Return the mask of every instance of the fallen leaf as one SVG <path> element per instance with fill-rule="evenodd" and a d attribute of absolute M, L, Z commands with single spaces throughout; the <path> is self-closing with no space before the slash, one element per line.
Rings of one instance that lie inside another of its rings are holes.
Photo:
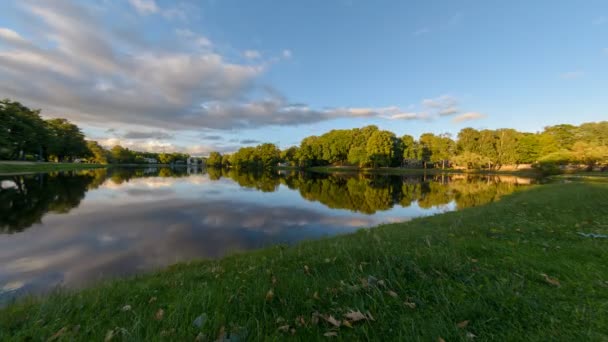
<path fill-rule="evenodd" d="M 327 317 L 324 317 L 325 320 L 336 327 L 340 327 L 341 323 L 341 322 L 337 320 L 331 315 Z"/>
<path fill-rule="evenodd" d="M 203 326 L 207 319 L 207 315 L 206 314 L 202 314 L 197 317 L 196 318 L 193 322 L 193 325 L 199 328 L 200 328 Z"/>
<path fill-rule="evenodd" d="M 305 326 L 306 325 L 305 318 L 303 316 L 299 316 L 297 317 L 296 317 L 295 321 L 297 325 L 301 326 Z"/>
<path fill-rule="evenodd" d="M 385 281 L 383 280 L 379 280 L 378 283 L 379 286 L 386 287 Z"/>
<path fill-rule="evenodd" d="M 466 337 L 470 339 L 473 339 L 477 337 L 477 336 L 470 332 L 467 332 Z"/>
<path fill-rule="evenodd" d="M 317 291 L 315 291 L 313 295 L 313 298 L 317 300 L 321 299 L 320 298 L 319 295 Z"/>
<path fill-rule="evenodd" d="M 114 331 L 113 330 L 109 330 L 106 334 L 105 339 L 104 337 L 104 342 L 108 342 L 111 341 L 114 335 Z"/>
<path fill-rule="evenodd" d="M 561 285 L 558 279 L 549 277 L 547 274 L 543 273 L 539 274 L 542 276 L 543 276 L 544 280 L 548 283 L 554 286 L 560 287 Z"/>
<path fill-rule="evenodd" d="M 347 327 L 352 328 L 352 326 L 350 322 L 346 320 L 344 320 L 342 321 L 342 325 L 343 325 Z"/>
<path fill-rule="evenodd" d="M 272 301 L 273 297 L 274 297 L 274 293 L 272 289 L 269 289 L 267 293 L 265 299 L 266 297 L 266 301 Z"/>
<path fill-rule="evenodd" d="M 388 294 L 392 297 L 394 298 L 398 297 L 398 294 L 395 292 L 390 290 L 386 292 L 388 293 L 386 294 Z"/>
<path fill-rule="evenodd" d="M 327 337 L 335 337 L 337 336 L 337 332 L 330 331 L 332 332 L 328 332 L 324 333 L 324 336 Z"/>
<path fill-rule="evenodd" d="M 304 265 L 304 269 L 306 274 L 310 274 L 310 271 L 308 266 L 306 265 Z"/>
<path fill-rule="evenodd" d="M 158 310 L 155 315 L 155 319 L 159 321 L 163 319 L 164 315 L 164 311 L 162 308 Z"/>
<path fill-rule="evenodd" d="M 149 301 L 149 304 L 155 302 L 157 299 L 157 297 L 151 297 Z"/>
<path fill-rule="evenodd" d="M 285 332 L 289 331 L 290 326 L 288 325 L 282 325 L 284 326 L 280 326 L 277 330 L 281 332 Z"/>
<path fill-rule="evenodd" d="M 63 327 L 48 339 L 47 341 L 53 341 L 58 339 L 68 331 L 68 327 Z"/>
<path fill-rule="evenodd" d="M 343 315 L 346 317 L 346 318 L 354 322 L 357 322 L 362 320 L 366 320 L 367 318 L 364 314 L 359 311 L 351 311 Z"/>
<path fill-rule="evenodd" d="M 469 320 L 464 320 L 464 321 L 457 323 L 457 327 L 460 328 L 464 328 L 469 325 Z"/>
<path fill-rule="evenodd" d="M 404 302 L 405 305 L 411 309 L 415 309 L 416 307 L 416 303 L 412 302 Z"/>
<path fill-rule="evenodd" d="M 124 305 L 121 309 L 123 312 L 130 311 L 132 309 L 131 305 Z"/>
<path fill-rule="evenodd" d="M 475 258 L 471 259 L 471 262 L 476 263 L 478 262 L 478 259 L 473 259 Z"/>
<path fill-rule="evenodd" d="M 445 342 L 445 341 L 442 337 L 438 337 L 438 342 Z"/>

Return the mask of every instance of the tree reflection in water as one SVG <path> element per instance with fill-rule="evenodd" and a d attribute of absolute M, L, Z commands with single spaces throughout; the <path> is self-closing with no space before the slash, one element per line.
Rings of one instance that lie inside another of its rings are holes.
<path fill-rule="evenodd" d="M 397 205 L 407 207 L 415 203 L 422 208 L 429 208 L 454 203 L 458 209 L 487 204 L 515 191 L 519 185 L 532 183 L 530 179 L 511 176 L 442 175 L 422 176 L 366 175 L 360 174 L 342 175 L 313 174 L 301 172 L 250 172 L 236 170 L 171 168 L 112 168 L 89 170 L 0 177 L 2 184 L 0 191 L 0 232 L 6 233 L 19 232 L 40 221 L 46 213 L 67 213 L 72 209 L 78 207 L 86 192 L 97 188 L 105 182 L 111 182 L 116 185 L 127 183 L 132 179 L 146 177 L 186 177 L 194 173 L 207 174 L 210 180 L 231 179 L 240 186 L 264 192 L 274 192 L 282 185 L 299 192 L 301 197 L 309 201 L 318 202 L 330 208 L 344 209 L 367 214 L 388 210 Z"/>

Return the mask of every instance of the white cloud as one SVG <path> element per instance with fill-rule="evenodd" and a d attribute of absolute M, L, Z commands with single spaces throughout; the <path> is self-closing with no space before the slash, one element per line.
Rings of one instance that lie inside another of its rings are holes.
<path fill-rule="evenodd" d="M 158 6 L 154 0 L 129 0 L 129 2 L 135 9 L 139 14 L 145 15 L 157 13 L 159 11 L 159 7 Z"/>
<path fill-rule="evenodd" d="M 4 28 L 0 27 L 0 39 L 12 44 L 23 44 L 28 42 L 20 35 L 15 31 L 8 28 Z"/>
<path fill-rule="evenodd" d="M 486 115 L 478 112 L 467 112 L 462 114 L 461 114 L 453 118 L 453 122 L 458 123 L 462 122 L 467 121 L 482 119 L 486 117 Z"/>
<path fill-rule="evenodd" d="M 291 58 L 292 56 L 292 51 L 288 49 L 284 49 L 282 52 L 282 56 L 287 59 Z"/>
<path fill-rule="evenodd" d="M 568 71 L 570 72 L 565 72 L 561 74 L 560 73 L 560 78 L 564 79 L 569 80 L 581 78 L 586 74 L 582 71 Z"/>
<path fill-rule="evenodd" d="M 259 51 L 255 50 L 245 50 L 243 54 L 246 58 L 251 59 L 257 59 L 261 57 L 261 55 Z"/>
<path fill-rule="evenodd" d="M 175 29 L 175 33 L 180 39 L 184 40 L 187 44 L 192 44 L 200 48 L 208 48 L 212 46 L 211 41 L 206 37 L 202 35 L 195 33 L 188 29 Z"/>

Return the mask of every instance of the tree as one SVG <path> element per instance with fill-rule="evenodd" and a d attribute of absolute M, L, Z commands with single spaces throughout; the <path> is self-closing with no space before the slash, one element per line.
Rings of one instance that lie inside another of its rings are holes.
<path fill-rule="evenodd" d="M 119 145 L 115 145 L 110 151 L 110 154 L 112 163 L 125 164 L 134 163 L 135 159 L 135 157 L 131 151 L 130 150 Z"/>
<path fill-rule="evenodd" d="M 401 137 L 402 151 L 402 153 L 403 159 L 409 160 L 418 159 L 418 147 L 416 142 L 414 138 L 410 135 L 405 135 Z"/>
<path fill-rule="evenodd" d="M 487 160 L 487 165 L 488 169 L 492 169 L 497 163 L 498 157 L 498 153 L 496 149 L 497 137 L 494 131 L 488 129 L 480 131 L 479 142 L 479 155 L 480 155 Z"/>
<path fill-rule="evenodd" d="M 513 129 L 500 129 L 496 131 L 496 143 L 497 165 L 499 169 L 503 165 L 515 164 L 519 160 L 519 156 L 517 151 L 518 137 L 518 132 Z"/>
<path fill-rule="evenodd" d="M 367 157 L 371 162 L 373 167 L 383 167 L 390 166 L 394 156 L 394 147 L 397 139 L 393 133 L 388 131 L 375 131 L 370 137 L 367 142 L 366 149 Z"/>
<path fill-rule="evenodd" d="M 49 134 L 49 141 L 47 149 L 49 155 L 55 156 L 58 161 L 70 160 L 79 157 L 84 157 L 89 155 L 89 151 L 84 136 L 79 127 L 65 119 L 58 118 L 56 119 L 47 120 L 46 123 Z"/>
<path fill-rule="evenodd" d="M 230 155 L 224 154 L 222 157 L 222 163 L 223 167 L 229 167 L 230 165 Z"/>
<path fill-rule="evenodd" d="M 93 163 L 103 164 L 107 164 L 110 157 L 110 153 L 101 146 L 95 141 L 87 141 L 87 147 L 89 151 L 90 156 L 89 161 Z"/>
<path fill-rule="evenodd" d="M 40 110 L 32 110 L 28 108 L 20 103 L 5 99 L 0 102 L 0 157 L 7 159 L 24 159 L 27 154 L 38 155 L 39 159 L 44 158 L 48 136 L 44 121 L 40 118 Z"/>
<path fill-rule="evenodd" d="M 521 133 L 518 140 L 516 149 L 517 149 L 518 158 L 517 163 L 526 163 L 530 164 L 535 162 L 538 160 L 540 153 L 540 143 L 538 135 L 530 133 Z"/>
<path fill-rule="evenodd" d="M 457 140 L 458 138 L 457 146 L 457 150 L 459 153 L 464 152 L 479 153 L 480 147 L 479 149 L 480 132 L 472 128 L 464 128 L 458 133 Z"/>
<path fill-rule="evenodd" d="M 223 158 L 221 154 L 218 152 L 212 152 L 209 155 L 208 159 L 207 157 L 207 166 L 214 167 L 221 167 Z"/>

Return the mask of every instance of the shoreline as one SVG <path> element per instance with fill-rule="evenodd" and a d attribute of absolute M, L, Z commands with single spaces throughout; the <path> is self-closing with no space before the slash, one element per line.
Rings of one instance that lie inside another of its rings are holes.
<path fill-rule="evenodd" d="M 62 338 L 78 340 L 100 339 L 109 334 L 117 339 L 146 340 L 162 338 L 177 340 L 235 338 L 250 340 L 295 338 L 303 340 L 319 340 L 329 332 L 343 339 L 364 339 L 369 335 L 384 340 L 398 335 L 405 339 L 444 340 L 466 339 L 470 332 L 482 340 L 546 339 L 591 340 L 599 338 L 608 321 L 608 312 L 601 305 L 608 297 L 608 291 L 597 283 L 608 280 L 606 240 L 581 237 L 578 232 L 605 234 L 608 223 L 608 184 L 571 183 L 536 186 L 517 192 L 491 204 L 362 230 L 352 234 L 300 243 L 292 247 L 278 246 L 233 255 L 218 260 L 196 261 L 174 265 L 160 271 L 123 279 L 107 281 L 86 289 L 74 291 L 67 290 L 36 298 L 22 298 L 0 310 L 0 340 L 20 340 L 32 335 L 45 339 L 60 333 Z M 572 312 L 588 312 L 581 316 L 572 316 Z"/>

